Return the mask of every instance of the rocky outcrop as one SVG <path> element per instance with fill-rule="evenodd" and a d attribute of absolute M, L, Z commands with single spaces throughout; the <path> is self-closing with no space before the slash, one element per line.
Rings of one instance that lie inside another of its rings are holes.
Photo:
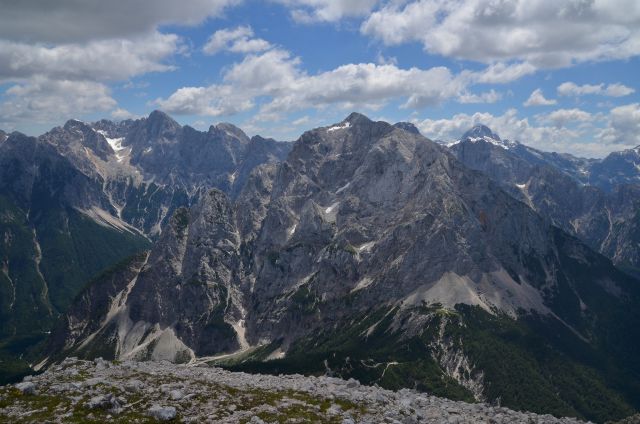
<path fill-rule="evenodd" d="M 158 421 L 237 423 L 293 422 L 390 423 L 434 423 L 453 422 L 461 424 L 472 423 L 581 423 L 576 418 L 562 418 L 517 411 L 481 403 L 473 404 L 452 401 L 409 390 L 394 392 L 375 387 L 363 386 L 356 381 L 325 377 L 281 376 L 255 375 L 228 372 L 217 368 L 177 366 L 166 363 L 149 362 L 141 363 L 127 361 L 117 364 L 100 360 L 94 362 L 80 361 L 70 358 L 57 366 L 20 384 L 27 384 L 34 390 L 18 394 L 19 387 L 0 387 L 0 418 L 12 422 L 36 423 L 41 422 L 64 423 L 68 417 L 121 422 L 152 418 Z M 48 405 L 43 409 L 37 409 L 42 404 Z"/>

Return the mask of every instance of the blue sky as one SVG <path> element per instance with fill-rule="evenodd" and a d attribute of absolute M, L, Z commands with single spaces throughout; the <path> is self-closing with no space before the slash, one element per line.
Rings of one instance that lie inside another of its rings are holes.
<path fill-rule="evenodd" d="M 157 108 L 165 111 L 182 123 L 202 129 L 222 120 L 234 123 L 248 132 L 290 141 L 307 129 L 340 121 L 355 109 L 375 119 L 412 121 L 429 138 L 452 140 L 474 124 L 485 123 L 505 138 L 515 139 L 541 149 L 597 157 L 640 144 L 640 3 L 635 0 L 454 0 L 185 0 L 179 3 L 169 0 L 58 1 L 34 0 L 27 2 L 0 1 L 0 128 L 37 135 L 74 117 L 85 120 L 137 118 Z"/>

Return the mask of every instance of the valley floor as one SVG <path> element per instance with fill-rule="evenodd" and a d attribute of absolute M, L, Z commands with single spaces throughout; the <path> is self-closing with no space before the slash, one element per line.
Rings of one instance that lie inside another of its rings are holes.
<path fill-rule="evenodd" d="M 40 375 L 25 378 L 24 382 L 11 386 L 0 387 L 0 423 L 104 423 L 144 423 L 160 421 L 206 423 L 396 423 L 578 423 L 576 418 L 558 418 L 548 415 L 512 411 L 506 408 L 452 401 L 405 389 L 397 392 L 361 385 L 355 380 L 344 380 L 328 377 L 306 377 L 298 375 L 278 376 L 238 373 L 201 365 L 197 367 L 171 364 L 167 362 L 110 362 L 99 359 L 92 362 L 69 358 Z"/>

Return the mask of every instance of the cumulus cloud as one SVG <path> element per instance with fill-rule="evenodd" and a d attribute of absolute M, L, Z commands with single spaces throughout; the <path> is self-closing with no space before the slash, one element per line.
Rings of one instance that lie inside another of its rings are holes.
<path fill-rule="evenodd" d="M 586 122 L 592 119 L 592 114 L 577 108 L 573 108 L 571 109 L 559 109 L 547 114 L 542 114 L 535 117 L 538 121 L 551 124 L 557 128 L 565 127 L 568 123 L 577 122 Z"/>
<path fill-rule="evenodd" d="M 507 64 L 500 62 L 492 64 L 480 72 L 471 73 L 473 81 L 480 83 L 493 84 L 506 84 L 517 80 L 525 76 L 532 74 L 536 71 L 535 67 L 529 63 L 519 63 Z"/>
<path fill-rule="evenodd" d="M 154 33 L 128 40 L 118 39 L 94 41 L 82 44 L 73 43 L 50 46 L 39 44 L 31 44 L 0 40 L 0 80 L 20 80 L 37 75 L 46 76 L 51 79 L 102 80 L 120 80 L 150 72 L 170 70 L 174 68 L 162 62 L 181 48 L 180 38 L 173 34 Z"/>
<path fill-rule="evenodd" d="M 55 121 L 63 121 L 73 116 L 79 116 L 93 112 L 110 110 L 116 106 L 116 101 L 111 97 L 109 88 L 105 85 L 97 82 L 64 80 L 51 80 L 44 77 L 35 77 L 26 83 L 12 86 L 5 93 L 6 100 L 0 104 L 0 125 L 12 127 L 17 123 L 27 121 L 35 123 L 45 123 Z"/>
<path fill-rule="evenodd" d="M 30 42 L 61 43 L 78 43 L 90 40 L 103 39 L 119 39 L 153 32 L 159 25 L 168 24 L 191 25 L 199 23 L 207 18 L 221 15 L 227 7 L 239 4 L 242 0 L 183 0 L 179 2 L 172 0 L 156 0 L 151 3 L 144 0 L 81 0 L 32 0 L 26 1 L 0 0 L 0 38 Z"/>
<path fill-rule="evenodd" d="M 519 117 L 517 109 L 510 109 L 501 115 L 494 115 L 490 113 L 458 114 L 449 119 L 427 119 L 420 121 L 413 121 L 424 135 L 432 139 L 451 141 L 458 139 L 467 130 L 475 125 L 480 124 L 486 125 L 505 139 L 516 140 L 532 147 L 547 151 L 566 152 L 586 157 L 602 157 L 613 151 L 621 149 L 619 145 L 615 146 L 605 143 L 596 138 L 588 137 L 589 133 L 583 130 L 545 125 L 534 125 L 525 117 Z"/>
<path fill-rule="evenodd" d="M 203 52 L 207 54 L 212 55 L 222 51 L 229 51 L 237 53 L 254 53 L 270 49 L 272 47 L 270 43 L 262 39 L 254 37 L 254 32 L 250 26 L 240 26 L 233 29 L 224 29 L 216 31 L 208 40 L 203 48 Z"/>
<path fill-rule="evenodd" d="M 117 120 L 134 119 L 136 119 L 140 117 L 140 116 L 132 113 L 125 109 L 121 108 L 116 108 L 115 110 L 111 111 L 110 116 L 111 114 L 111 117 Z"/>
<path fill-rule="evenodd" d="M 260 54 L 251 54 L 232 66 L 225 72 L 222 83 L 204 87 L 183 87 L 165 99 L 156 99 L 156 105 L 171 113 L 209 115 L 213 116 L 230 115 L 251 109 L 260 102 L 259 113 L 265 119 L 271 119 L 284 112 L 336 105 L 351 108 L 357 107 L 371 109 L 391 101 L 400 101 L 404 108 L 418 109 L 456 98 L 479 101 L 492 101 L 499 95 L 494 91 L 475 96 L 466 92 L 469 75 L 455 76 L 445 66 L 426 69 L 415 68 L 401 69 L 397 65 L 365 63 L 342 65 L 332 70 L 310 75 L 303 70 L 300 59 L 281 49 L 273 49 Z"/>
<path fill-rule="evenodd" d="M 80 44 L 76 43 L 49 45 L 0 40 L 0 82 L 11 84 L 4 94 L 0 107 L 3 121 L 15 123 L 43 123 L 64 120 L 71 116 L 80 117 L 87 113 L 112 109 L 117 105 L 104 82 L 122 80 L 151 72 L 162 72 L 174 69 L 166 60 L 180 50 L 182 45 L 179 37 L 173 34 L 154 33 L 129 39 L 96 40 Z"/>
<path fill-rule="evenodd" d="M 613 144 L 629 146 L 630 147 L 640 145 L 640 103 L 634 103 L 613 108 L 610 113 L 606 128 L 601 131 L 598 136 L 603 142 Z"/>
<path fill-rule="evenodd" d="M 532 106 L 544 106 L 553 105 L 557 103 L 557 101 L 553 99 L 546 99 L 541 89 L 538 88 L 532 92 L 528 99 L 522 104 L 527 107 Z"/>
<path fill-rule="evenodd" d="M 459 102 L 464 104 L 483 103 L 494 103 L 500 100 L 502 97 L 501 93 L 498 92 L 493 89 L 489 91 L 478 94 L 468 93 L 466 92 L 459 95 L 458 100 Z"/>
<path fill-rule="evenodd" d="M 362 16 L 367 15 L 379 2 L 379 0 L 351 0 L 347 1 L 343 0 L 271 0 L 291 8 L 291 15 L 294 20 L 302 23 L 325 22 L 334 22 L 344 18 Z"/>
<path fill-rule="evenodd" d="M 220 16 L 227 7 L 238 4 L 243 0 L 187 0 L 180 2 L 169 0 L 156 0 L 153 4 L 140 0 L 87 1 L 65 0 L 49 1 L 45 0 L 23 1 L 0 0 L 0 83 L 9 84 L 0 103 L 4 121 L 47 122 L 96 111 L 113 109 L 116 105 L 105 83 L 122 80 L 152 72 L 167 72 L 175 69 L 168 59 L 187 50 L 184 43 L 176 34 L 162 33 L 157 29 L 163 24 L 192 25 L 211 17 Z M 122 110 L 116 108 L 114 116 L 123 115 Z M 94 98 L 93 106 L 89 100 L 92 89 Z M 247 49 L 256 47 L 243 46 Z"/>
<path fill-rule="evenodd" d="M 566 67 L 578 62 L 629 58 L 640 54 L 640 7 L 635 0 L 593 1 L 560 0 L 552 2 L 545 0 L 522 0 L 504 1 L 482 0 L 463 0 L 452 2 L 437 0 L 391 1 L 371 14 L 361 26 L 361 33 L 377 38 L 389 46 L 409 42 L 421 42 L 427 52 L 450 57 L 488 63 L 507 61 L 520 61 L 529 63 L 538 68 Z"/>
<path fill-rule="evenodd" d="M 575 133 L 569 130 L 552 127 L 537 127 L 530 124 L 527 118 L 519 118 L 517 109 L 510 109 L 503 114 L 495 117 L 492 113 L 457 114 L 449 119 L 439 119 L 435 120 L 427 119 L 415 123 L 424 135 L 431 138 L 449 141 L 458 139 L 462 134 L 470 128 L 478 124 L 486 125 L 499 134 L 503 139 L 520 140 L 531 145 L 540 145 L 540 143 L 551 142 L 555 143 L 561 141 L 568 136 L 574 137 Z"/>
<path fill-rule="evenodd" d="M 631 94 L 635 92 L 635 89 L 624 85 L 620 83 L 616 83 L 607 85 L 603 84 L 592 85 L 588 84 L 582 85 L 578 85 L 573 82 L 564 82 L 557 87 L 558 94 L 562 96 L 573 96 L 594 95 L 598 95 L 614 97 L 623 97 Z"/>

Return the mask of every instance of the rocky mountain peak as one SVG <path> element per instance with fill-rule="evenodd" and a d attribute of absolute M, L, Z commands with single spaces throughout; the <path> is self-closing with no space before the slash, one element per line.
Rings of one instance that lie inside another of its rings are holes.
<path fill-rule="evenodd" d="M 181 128 L 180 124 L 164 112 L 155 109 L 145 120 L 145 126 L 150 137 L 153 138 L 157 138 L 165 134 L 171 134 L 180 129 Z"/>
<path fill-rule="evenodd" d="M 462 135 L 461 140 L 480 138 L 489 138 L 497 141 L 501 141 L 500 137 L 495 133 L 488 127 L 481 124 L 477 124 L 469 130 Z"/>
<path fill-rule="evenodd" d="M 409 122 L 406 122 L 402 121 L 404 122 L 399 122 L 394 124 L 393 126 L 397 128 L 399 128 L 414 134 L 419 135 L 421 134 L 417 127 L 413 124 Z"/>
<path fill-rule="evenodd" d="M 208 133 L 221 132 L 230 136 L 236 139 L 244 144 L 249 142 L 250 140 L 248 136 L 241 129 L 234 125 L 230 123 L 223 122 L 218 124 L 215 126 L 211 126 Z"/>
<path fill-rule="evenodd" d="M 363 124 L 367 124 L 372 122 L 368 117 L 360 113 L 356 112 L 352 112 L 343 122 L 348 122 L 352 125 Z"/>
<path fill-rule="evenodd" d="M 151 112 L 147 118 L 147 121 L 154 123 L 166 121 L 171 122 L 177 122 L 167 114 L 164 112 L 159 110 L 155 110 Z"/>
<path fill-rule="evenodd" d="M 79 129 L 83 129 L 89 125 L 85 122 L 77 119 L 70 119 L 64 124 L 63 128 L 66 130 Z"/>
<path fill-rule="evenodd" d="M 0 130 L 0 143 L 4 142 L 8 137 L 6 133 L 4 131 Z"/>
<path fill-rule="evenodd" d="M 73 156 L 75 163 L 82 162 L 89 167 L 88 163 L 92 160 L 87 156 L 87 148 L 94 155 L 104 161 L 107 160 L 108 155 L 112 153 L 112 149 L 102 133 L 97 132 L 89 123 L 74 119 L 67 121 L 63 127 L 56 127 L 39 138 L 55 147 L 61 152 L 67 156 Z"/>
<path fill-rule="evenodd" d="M 460 140 L 452 143 L 444 143 L 449 147 L 459 143 L 468 142 L 474 143 L 481 141 L 508 150 L 518 145 L 520 143 L 504 139 L 502 139 L 488 127 L 479 123 L 463 134 Z"/>

